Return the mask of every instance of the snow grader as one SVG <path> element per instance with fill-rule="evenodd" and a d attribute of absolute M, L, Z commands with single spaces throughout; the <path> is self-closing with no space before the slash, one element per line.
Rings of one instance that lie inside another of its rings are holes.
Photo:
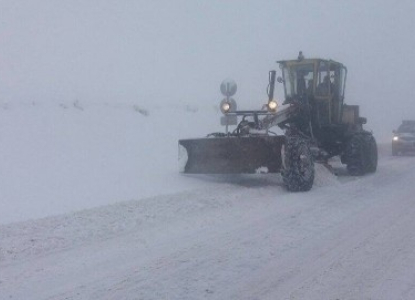
<path fill-rule="evenodd" d="M 305 59 L 301 52 L 297 59 L 277 61 L 281 70 L 281 76 L 277 77 L 275 69 L 269 72 L 269 82 L 267 90 L 268 101 L 260 110 L 238 110 L 236 102 L 232 97 L 238 88 L 233 80 L 224 80 L 221 85 L 221 91 L 225 98 L 219 103 L 222 113 L 221 124 L 225 126 L 225 131 L 208 134 L 205 138 L 187 139 L 179 140 L 179 159 L 181 172 L 193 174 L 277 173 L 281 174 L 284 186 L 290 191 L 307 191 L 312 188 L 315 174 L 314 163 L 322 163 L 328 166 L 328 159 L 339 155 L 341 163 L 345 165 L 350 175 L 359 176 L 376 171 L 378 158 L 376 141 L 372 133 L 362 127 L 368 121 L 359 115 L 359 106 L 345 104 L 344 100 L 347 69 L 343 64 L 329 59 Z M 274 95 L 276 81 L 283 86 L 285 99 L 280 109 Z M 276 134 L 274 128 L 279 128 L 280 134 Z"/>

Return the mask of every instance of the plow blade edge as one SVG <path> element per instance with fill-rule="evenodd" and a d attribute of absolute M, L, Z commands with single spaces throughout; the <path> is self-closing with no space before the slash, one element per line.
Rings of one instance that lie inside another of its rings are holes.
<path fill-rule="evenodd" d="M 179 160 L 181 172 L 195 174 L 225 174 L 248 173 L 276 173 L 280 171 L 281 167 L 281 149 L 285 140 L 285 136 L 263 136 L 259 137 L 223 137 L 179 140 Z"/>

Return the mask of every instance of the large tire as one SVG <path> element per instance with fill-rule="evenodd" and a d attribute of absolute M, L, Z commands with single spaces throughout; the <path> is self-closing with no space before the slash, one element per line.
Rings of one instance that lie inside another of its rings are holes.
<path fill-rule="evenodd" d="M 364 135 L 360 134 L 356 134 L 352 136 L 347 145 L 346 151 L 346 155 L 347 169 L 350 175 L 357 176 L 361 176 L 365 174 L 367 169 L 366 156 L 367 158 L 366 151 L 366 144 Z"/>
<path fill-rule="evenodd" d="M 283 160 L 283 167 L 281 172 L 283 183 L 287 190 L 293 192 L 308 191 L 312 188 L 314 180 L 314 164 L 312 154 L 309 145 L 305 139 L 297 136 L 288 136 L 284 148 L 282 160 Z"/>
<path fill-rule="evenodd" d="M 373 173 L 376 171 L 378 162 L 378 154 L 376 141 L 372 134 L 365 136 L 366 146 L 366 157 L 364 162 L 365 164 L 365 171 L 368 173 Z"/>

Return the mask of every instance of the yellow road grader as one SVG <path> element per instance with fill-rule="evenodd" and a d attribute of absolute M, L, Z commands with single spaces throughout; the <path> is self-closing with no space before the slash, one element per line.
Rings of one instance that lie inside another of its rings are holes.
<path fill-rule="evenodd" d="M 193 174 L 275 173 L 281 173 L 284 185 L 290 191 L 307 191 L 312 188 L 315 174 L 314 163 L 327 163 L 330 158 L 338 155 L 351 175 L 356 176 L 376 171 L 378 158 L 376 141 L 372 133 L 362 128 L 367 120 L 359 115 L 359 106 L 344 104 L 347 68 L 339 62 L 328 59 L 305 59 L 301 52 L 297 59 L 278 61 L 282 76 L 277 76 L 277 72 L 273 70 L 269 72 L 269 82 L 267 91 L 268 102 L 257 110 L 238 110 L 236 102 L 232 97 L 238 88 L 233 80 L 227 80 L 221 83 L 221 91 L 225 98 L 221 102 L 220 107 L 223 114 L 221 121 L 225 128 L 224 132 L 212 133 L 203 138 L 179 140 L 179 156 L 182 172 Z M 285 99 L 280 110 L 274 98 L 276 81 L 282 85 Z M 284 133 L 279 135 L 272 130 L 277 127 Z"/>

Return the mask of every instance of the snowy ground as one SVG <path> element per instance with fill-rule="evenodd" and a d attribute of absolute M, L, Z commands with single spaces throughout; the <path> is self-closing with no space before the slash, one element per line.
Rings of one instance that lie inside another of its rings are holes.
<path fill-rule="evenodd" d="M 379 170 L 374 174 L 359 178 L 348 177 L 336 163 L 337 177 L 318 165 L 314 188 L 308 193 L 289 193 L 284 190 L 279 175 L 233 176 L 185 176 L 177 173 L 177 138 L 195 137 L 218 129 L 218 111 L 213 107 L 169 106 L 163 107 L 141 104 L 84 104 L 75 102 L 57 105 L 37 103 L 3 104 L 0 110 L 0 164 L 0 299 L 247 299 L 251 300 L 276 299 L 412 299 L 415 292 L 415 185 L 415 157 L 391 157 L 389 144 L 380 144 Z"/>
<path fill-rule="evenodd" d="M 0 162 L 0 224 L 41 217 L 128 200 L 175 192 L 185 190 L 194 185 L 204 186 L 203 182 L 192 180 L 185 182 L 178 173 L 178 149 L 177 142 L 180 137 L 196 137 L 219 128 L 219 116 L 217 107 L 193 107 L 186 104 L 159 108 L 154 105 L 130 103 L 108 104 L 86 104 L 77 102 L 56 104 L 37 103 L 4 104 L 0 106 L 0 152 L 3 158 Z"/>

